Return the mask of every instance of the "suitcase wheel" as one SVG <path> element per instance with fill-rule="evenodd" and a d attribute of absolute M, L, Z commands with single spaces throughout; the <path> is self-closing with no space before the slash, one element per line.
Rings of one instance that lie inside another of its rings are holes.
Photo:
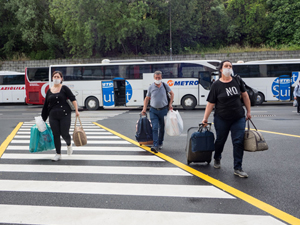
<path fill-rule="evenodd" d="M 191 161 L 187 160 L 187 165 L 190 165 Z"/>
<path fill-rule="evenodd" d="M 208 163 L 206 164 L 210 164 L 211 160 L 210 160 L 206 162 Z"/>

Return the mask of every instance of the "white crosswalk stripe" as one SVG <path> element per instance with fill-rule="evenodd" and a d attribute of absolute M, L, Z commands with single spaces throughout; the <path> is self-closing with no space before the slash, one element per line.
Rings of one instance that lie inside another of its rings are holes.
<path fill-rule="evenodd" d="M 151 225 L 156 224 L 163 225 L 202 224 L 223 224 L 227 224 L 260 225 L 258 224 L 265 225 L 282 225 L 283 223 L 269 216 L 242 215 L 207 213 L 168 212 L 154 211 L 130 210 L 81 208 L 69 207 L 58 207 L 36 206 L 0 205 L 0 210 L 3 214 L 0 218 L 0 222 L 5 223 L 18 223 L 20 222 L 28 224 L 57 224 L 61 225 L 70 224 L 97 224 L 114 225 L 119 224 L 142 225 Z"/>
<path fill-rule="evenodd" d="M 109 151 L 109 152 L 113 151 L 117 152 L 119 151 L 123 152 L 122 151 L 126 152 L 127 151 L 139 152 L 143 152 L 145 151 L 140 148 L 136 147 L 123 147 L 125 146 L 119 147 L 113 147 L 109 146 L 103 147 L 102 146 L 98 147 L 94 146 L 89 146 L 80 146 L 79 147 L 75 146 L 72 147 L 75 152 L 78 151 L 107 151 L 105 152 Z M 18 150 L 27 151 L 29 150 L 29 146 L 27 145 L 9 145 L 7 148 L 7 150 Z M 67 150 L 67 148 L 64 144 L 61 149 L 63 150 Z"/>
<path fill-rule="evenodd" d="M 192 175 L 178 168 L 174 167 L 126 167 L 104 166 L 73 166 L 63 165 L 65 166 L 57 165 L 53 166 L 45 165 L 24 165 L 20 164 L 16 165 L 4 164 L 0 164 L 0 171 L 5 172 L 13 171 L 14 172 L 32 172 L 34 173 L 38 171 L 40 173 L 72 173 L 95 174 L 124 174 L 147 175 L 159 175 L 188 176 L 192 176 Z"/>
<path fill-rule="evenodd" d="M 176 179 L 193 179 L 193 175 L 183 170 L 99 127 L 90 122 L 95 120 L 83 117 L 81 120 L 88 139 L 88 144 L 80 147 L 73 146 L 73 154 L 69 156 L 66 153 L 67 148 L 65 143 L 62 139 L 62 161 L 58 163 L 50 163 L 55 151 L 48 151 L 40 153 L 29 153 L 30 128 L 34 125 L 34 121 L 24 123 L 15 136 L 0 159 L 0 193 L 15 193 L 34 196 L 40 196 L 45 199 L 37 203 L 27 204 L 20 200 L 20 204 L 8 200 L 3 203 L 0 198 L 0 223 L 53 224 L 103 224 L 107 225 L 114 224 L 165 224 L 180 225 L 188 223 L 213 224 L 241 224 L 250 225 L 254 224 L 275 225 L 284 223 L 268 215 L 252 215 L 225 213 L 215 213 L 215 210 L 209 213 L 180 211 L 172 211 L 172 209 L 159 210 L 150 207 L 149 210 L 127 208 L 126 204 L 120 208 L 91 207 L 83 206 L 80 201 L 71 207 L 65 202 L 59 205 L 51 204 L 50 200 L 43 196 L 49 194 L 53 196 L 80 196 L 84 198 L 91 195 L 97 198 L 126 197 L 127 201 L 132 201 L 139 197 L 147 198 L 151 202 L 151 198 L 188 199 L 189 203 L 194 199 L 198 199 L 200 204 L 202 199 L 217 200 L 219 205 L 222 200 L 239 201 L 235 197 L 205 182 L 201 184 L 191 184 L 167 182 Z M 139 183 L 138 176 L 149 176 L 149 182 Z M 92 179 L 91 176 L 105 176 L 107 180 L 97 179 Z M 74 123 L 73 122 L 69 133 L 72 135 Z M 32 198 L 33 203 L 36 198 Z"/>
<path fill-rule="evenodd" d="M 120 137 L 116 136 L 89 136 L 89 139 L 121 139 Z M 30 139 L 30 135 L 16 135 L 15 138 L 20 139 Z M 72 135 L 71 138 L 73 138 Z"/>

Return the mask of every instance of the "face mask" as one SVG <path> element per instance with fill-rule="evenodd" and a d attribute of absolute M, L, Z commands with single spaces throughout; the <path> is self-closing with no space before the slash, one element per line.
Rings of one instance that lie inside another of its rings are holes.
<path fill-rule="evenodd" d="M 53 79 L 53 83 L 56 84 L 60 84 L 61 83 L 61 79 Z"/>
<path fill-rule="evenodd" d="M 159 84 L 163 81 L 161 80 L 155 80 L 153 81 L 157 84 Z"/>
<path fill-rule="evenodd" d="M 233 73 L 232 69 L 226 68 L 225 67 L 222 71 L 223 74 L 227 77 L 228 77 Z"/>

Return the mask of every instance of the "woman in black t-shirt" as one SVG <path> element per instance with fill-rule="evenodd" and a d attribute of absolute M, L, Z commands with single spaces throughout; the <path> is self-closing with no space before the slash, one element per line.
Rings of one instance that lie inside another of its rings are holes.
<path fill-rule="evenodd" d="M 219 70 L 220 78 L 212 84 L 210 92 L 207 98 L 208 101 L 202 123 L 208 123 L 208 118 L 214 107 L 215 107 L 214 120 L 214 124 L 216 131 L 215 151 L 214 158 L 214 167 L 218 169 L 220 168 L 221 155 L 230 130 L 233 145 L 234 167 L 234 174 L 240 177 L 249 177 L 242 169 L 242 164 L 244 149 L 245 120 L 251 118 L 250 99 L 243 83 L 238 81 L 237 78 L 231 76 L 232 72 L 233 74 L 231 61 L 226 60 L 221 62 Z M 247 111 L 245 119 L 245 112 L 239 96 L 242 96 Z"/>
<path fill-rule="evenodd" d="M 76 99 L 71 90 L 66 86 L 62 85 L 63 77 L 62 73 L 59 71 L 55 71 L 52 75 L 54 85 L 48 90 L 45 98 L 45 102 L 42 111 L 42 117 L 45 122 L 49 115 L 49 121 L 53 134 L 54 138 L 54 142 L 56 150 L 56 154 L 52 161 L 57 161 L 61 159 L 61 142 L 60 137 L 61 135 L 66 142 L 67 146 L 67 154 L 71 155 L 73 150 L 72 149 L 71 138 L 69 132 L 70 127 L 71 123 L 71 109 L 67 101 L 68 98 L 74 104 L 76 116 L 79 116 L 78 108 L 77 104 Z"/>

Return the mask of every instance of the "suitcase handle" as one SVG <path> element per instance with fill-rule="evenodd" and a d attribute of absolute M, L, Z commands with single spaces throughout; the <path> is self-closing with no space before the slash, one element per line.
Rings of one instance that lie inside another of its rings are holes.
<path fill-rule="evenodd" d="M 147 117 L 145 118 L 149 118 L 147 116 L 147 113 L 145 113 L 145 115 L 142 114 L 142 113 L 138 114 L 140 115 L 140 118 L 144 116 Z"/>
<path fill-rule="evenodd" d="M 201 123 L 199 125 L 199 132 L 202 132 L 203 129 L 207 129 L 205 130 L 210 131 L 211 129 L 211 127 L 212 123 L 204 123 L 208 126 L 204 127 L 204 125 L 205 124 Z"/>

